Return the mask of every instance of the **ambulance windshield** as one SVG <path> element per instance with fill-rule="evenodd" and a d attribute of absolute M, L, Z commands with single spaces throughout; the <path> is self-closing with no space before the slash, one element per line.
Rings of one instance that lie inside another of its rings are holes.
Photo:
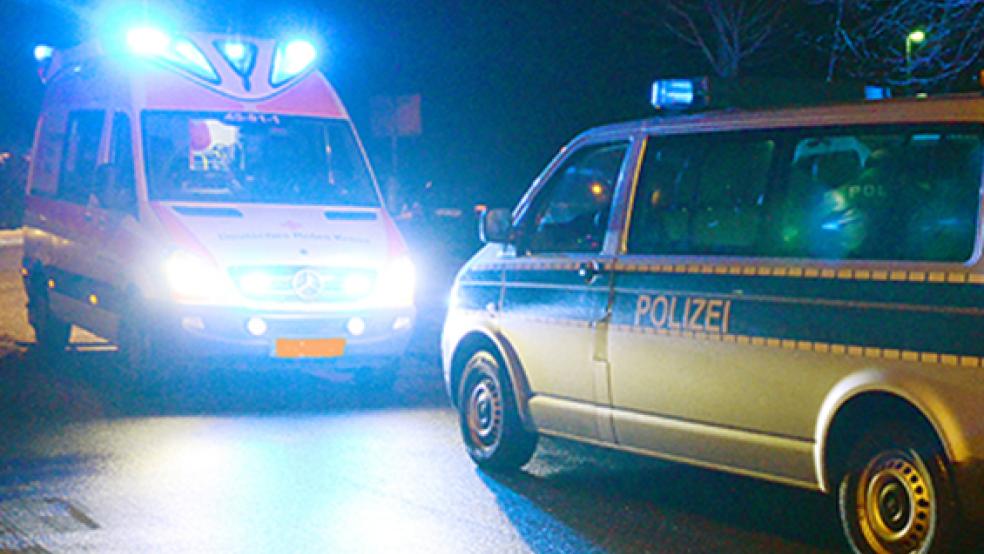
<path fill-rule="evenodd" d="M 283 116 L 274 114 L 224 113 L 146 112 L 143 117 L 145 155 L 150 200 L 178 200 L 202 202 L 215 202 L 379 206 L 379 201 L 363 157 L 347 121 Z"/>

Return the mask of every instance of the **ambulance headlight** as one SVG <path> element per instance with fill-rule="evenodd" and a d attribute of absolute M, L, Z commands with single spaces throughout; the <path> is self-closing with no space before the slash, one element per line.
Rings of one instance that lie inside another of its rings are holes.
<path fill-rule="evenodd" d="M 342 288 L 344 293 L 350 297 L 361 297 L 372 293 L 373 281 L 367 274 L 354 273 L 346 276 L 342 282 Z"/>
<path fill-rule="evenodd" d="M 206 300 L 214 298 L 222 291 L 222 276 L 218 268 L 200 257 L 185 251 L 178 250 L 172 253 L 166 260 L 164 266 L 166 278 L 175 297 L 181 300 Z"/>
<path fill-rule="evenodd" d="M 380 304 L 390 307 L 409 307 L 413 305 L 415 286 L 415 268 L 409 257 L 404 256 L 396 259 L 387 264 L 380 272 L 376 285 L 376 295 Z"/>
<path fill-rule="evenodd" d="M 273 277 L 267 273 L 260 271 L 256 271 L 247 274 L 240 278 L 239 283 L 240 289 L 249 294 L 263 294 L 268 293 L 273 284 Z"/>

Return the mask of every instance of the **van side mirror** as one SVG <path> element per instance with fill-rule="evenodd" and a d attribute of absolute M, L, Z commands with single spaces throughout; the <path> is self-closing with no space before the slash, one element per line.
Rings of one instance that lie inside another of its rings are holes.
<path fill-rule="evenodd" d="M 484 212 L 480 218 L 479 235 L 483 243 L 509 243 L 513 238 L 512 214 L 509 210 L 502 208 L 496 208 Z"/>

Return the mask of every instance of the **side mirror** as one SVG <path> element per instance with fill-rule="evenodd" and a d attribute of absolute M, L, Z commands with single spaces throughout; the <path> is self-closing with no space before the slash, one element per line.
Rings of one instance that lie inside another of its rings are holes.
<path fill-rule="evenodd" d="M 480 218 L 479 235 L 483 243 L 507 243 L 511 241 L 513 237 L 512 216 L 509 210 L 502 208 L 499 208 L 485 211 Z"/>

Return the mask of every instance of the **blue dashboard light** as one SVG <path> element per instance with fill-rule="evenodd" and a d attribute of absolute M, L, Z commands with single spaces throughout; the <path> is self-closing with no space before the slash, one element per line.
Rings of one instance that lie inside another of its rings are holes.
<path fill-rule="evenodd" d="M 44 44 L 40 44 L 35 46 L 33 53 L 35 60 L 40 63 L 49 60 L 53 55 L 54 51 L 52 47 Z"/>
<path fill-rule="evenodd" d="M 128 31 L 126 37 L 126 41 L 129 48 L 134 54 L 145 56 L 163 55 L 167 53 L 171 45 L 171 38 L 165 33 L 158 29 L 150 27 L 138 27 Z"/>

